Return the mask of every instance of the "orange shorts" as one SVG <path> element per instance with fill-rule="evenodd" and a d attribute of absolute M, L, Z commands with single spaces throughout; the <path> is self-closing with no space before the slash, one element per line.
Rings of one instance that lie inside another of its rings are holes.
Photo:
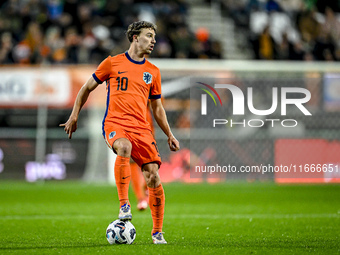
<path fill-rule="evenodd" d="M 118 125 L 107 125 L 106 123 L 105 127 L 104 138 L 106 142 L 110 149 L 112 149 L 116 153 L 113 147 L 113 143 L 120 138 L 126 138 L 131 142 L 132 146 L 131 158 L 142 168 L 144 164 L 153 163 L 157 163 L 160 168 L 161 163 L 161 159 L 156 142 L 151 132 L 147 130 L 136 130 L 136 132 L 131 132 L 127 131 L 122 127 Z"/>

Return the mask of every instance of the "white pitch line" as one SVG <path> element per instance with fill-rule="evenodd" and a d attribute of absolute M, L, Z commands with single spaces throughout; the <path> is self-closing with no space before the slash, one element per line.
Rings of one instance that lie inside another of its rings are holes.
<path fill-rule="evenodd" d="M 197 214 L 165 214 L 165 218 L 172 219 L 271 219 L 280 219 L 315 218 L 340 218 L 340 213 L 321 213 L 319 214 L 229 214 L 219 215 Z M 68 214 L 63 215 L 10 215 L 0 216 L 0 220 L 41 220 L 45 219 L 50 220 L 81 219 L 107 218 L 114 218 L 113 215 L 88 215 Z M 135 218 L 147 218 L 151 217 L 149 213 L 143 214 L 134 214 Z"/>
<path fill-rule="evenodd" d="M 248 219 L 252 218 L 265 219 L 273 218 L 278 219 L 284 218 L 288 219 L 303 218 L 340 218 L 340 214 L 334 214 L 336 213 L 331 214 L 327 213 L 323 213 L 319 214 L 236 214 L 214 215 L 205 215 L 201 214 L 185 215 L 181 215 L 181 214 L 174 216 L 177 218 L 194 218 L 201 219 L 199 218 L 219 219 L 223 218 L 238 219 Z M 170 215 L 173 216 L 175 215 Z"/>
<path fill-rule="evenodd" d="M 38 220 L 45 219 L 64 220 L 68 218 L 71 219 L 77 218 L 82 219 L 94 218 L 98 217 L 102 217 L 104 216 L 92 215 L 7 215 L 3 216 L 0 216 L 0 220 Z"/>

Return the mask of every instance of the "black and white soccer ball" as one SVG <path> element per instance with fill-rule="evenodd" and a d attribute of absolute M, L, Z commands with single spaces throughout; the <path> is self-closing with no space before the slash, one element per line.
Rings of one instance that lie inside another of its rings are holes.
<path fill-rule="evenodd" d="M 116 221 L 111 222 L 107 228 L 106 233 L 106 237 L 109 243 L 112 244 L 131 244 L 134 242 L 136 235 L 136 230 L 132 223 L 129 221 L 114 220 Z"/>

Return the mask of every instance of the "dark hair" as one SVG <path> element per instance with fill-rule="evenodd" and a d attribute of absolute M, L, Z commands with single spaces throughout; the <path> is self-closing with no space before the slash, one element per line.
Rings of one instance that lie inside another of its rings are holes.
<path fill-rule="evenodd" d="M 134 35 L 138 35 L 140 34 L 142 29 L 145 28 L 150 28 L 154 30 L 156 33 L 157 26 L 154 24 L 150 22 L 144 21 L 138 21 L 129 25 L 127 30 L 126 33 L 127 37 L 130 43 L 131 42 L 133 41 L 133 37 Z"/>

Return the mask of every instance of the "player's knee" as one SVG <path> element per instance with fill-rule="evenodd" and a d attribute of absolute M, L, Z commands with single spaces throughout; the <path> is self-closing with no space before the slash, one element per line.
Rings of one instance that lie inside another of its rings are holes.
<path fill-rule="evenodd" d="M 153 173 L 150 173 L 148 182 L 150 185 L 148 186 L 152 186 L 156 183 L 158 175 L 157 173 L 152 172 Z"/>
<path fill-rule="evenodd" d="M 114 144 L 114 148 L 118 155 L 125 157 L 129 157 L 131 156 L 132 144 L 127 140 L 117 140 Z"/>
<path fill-rule="evenodd" d="M 130 157 L 131 153 L 132 146 L 130 145 L 132 144 L 122 144 L 117 151 L 118 155 L 120 155 L 126 157 Z"/>
<path fill-rule="evenodd" d="M 160 178 L 158 172 L 158 167 L 148 166 L 143 168 L 143 172 L 145 177 L 146 183 L 148 187 L 157 187 L 160 183 Z"/>
<path fill-rule="evenodd" d="M 147 186 L 150 187 L 154 188 L 158 186 L 159 185 L 158 183 L 160 182 L 158 174 L 150 174 L 148 179 L 146 181 Z"/>

